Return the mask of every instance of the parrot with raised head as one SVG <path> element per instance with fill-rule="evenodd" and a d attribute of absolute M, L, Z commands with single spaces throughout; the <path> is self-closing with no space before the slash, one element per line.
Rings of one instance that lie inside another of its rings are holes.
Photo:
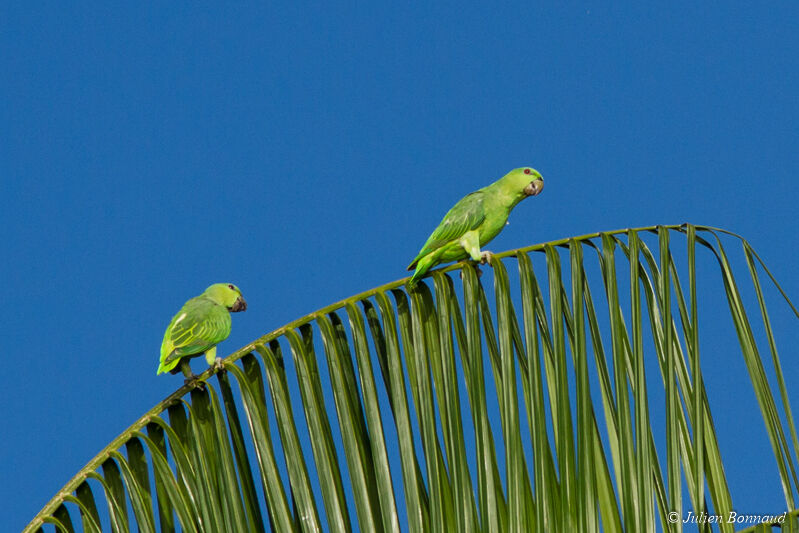
<path fill-rule="evenodd" d="M 238 287 L 229 283 L 217 283 L 207 288 L 202 294 L 187 301 L 180 310 L 172 319 L 165 332 L 160 353 L 160 364 L 156 374 L 167 372 L 174 374 L 182 370 L 187 383 L 197 378 L 192 372 L 189 363 L 191 358 L 205 354 L 206 361 L 209 365 L 218 365 L 221 361 L 216 358 L 216 345 L 228 337 L 231 330 L 231 312 L 246 311 L 247 304 Z"/>
<path fill-rule="evenodd" d="M 469 258 L 482 263 L 491 262 L 491 252 L 480 249 L 499 234 L 506 224 L 511 210 L 522 200 L 530 196 L 536 196 L 543 190 L 544 184 L 541 174 L 531 167 L 522 167 L 512 170 L 495 182 L 464 197 L 453 206 L 430 236 L 416 257 L 408 267 L 408 270 L 415 270 L 408 284 L 411 289 L 429 269 L 441 263 Z"/>

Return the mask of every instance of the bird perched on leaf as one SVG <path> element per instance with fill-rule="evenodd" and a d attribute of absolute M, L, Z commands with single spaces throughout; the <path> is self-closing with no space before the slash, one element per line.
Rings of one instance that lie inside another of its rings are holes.
<path fill-rule="evenodd" d="M 464 197 L 452 207 L 432 234 L 408 268 L 415 271 L 409 282 L 409 287 L 413 288 L 417 282 L 430 268 L 441 263 L 469 258 L 482 263 L 491 262 L 491 253 L 480 248 L 497 236 L 506 224 L 510 211 L 522 200 L 530 196 L 538 195 L 544 188 L 543 179 L 539 172 L 529 167 L 521 167 L 513 170 L 495 182 Z"/>
<path fill-rule="evenodd" d="M 157 374 L 168 372 L 174 374 L 181 370 L 186 377 L 186 383 L 196 379 L 189 365 L 189 359 L 205 354 L 208 365 L 219 365 L 222 359 L 216 359 L 216 345 L 228 337 L 231 330 L 231 312 L 244 311 L 248 308 L 239 288 L 232 284 L 218 283 L 207 288 L 202 294 L 187 301 L 177 314 L 173 317 L 165 332 L 161 348 L 160 361 Z"/>

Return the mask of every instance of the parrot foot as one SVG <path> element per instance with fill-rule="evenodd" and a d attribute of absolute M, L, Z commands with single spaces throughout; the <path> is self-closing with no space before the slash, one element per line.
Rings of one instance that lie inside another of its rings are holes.
<path fill-rule="evenodd" d="M 481 257 L 480 264 L 486 264 L 486 263 L 490 266 L 492 265 L 493 257 L 493 253 L 487 250 L 483 250 L 481 253 Z"/>
<path fill-rule="evenodd" d="M 205 391 L 205 382 L 196 375 L 192 375 L 192 377 L 188 377 L 184 379 L 184 385 L 193 386 L 198 388 L 202 391 Z"/>
<path fill-rule="evenodd" d="M 214 362 L 212 366 L 215 372 L 220 372 L 225 371 L 225 368 L 223 360 L 221 358 L 217 357 Z"/>
<path fill-rule="evenodd" d="M 205 384 L 197 375 L 192 372 L 190 367 L 188 358 L 185 358 L 180 361 L 180 369 L 183 373 L 185 377 L 184 381 L 184 385 L 188 385 L 195 386 L 204 391 L 205 389 Z"/>

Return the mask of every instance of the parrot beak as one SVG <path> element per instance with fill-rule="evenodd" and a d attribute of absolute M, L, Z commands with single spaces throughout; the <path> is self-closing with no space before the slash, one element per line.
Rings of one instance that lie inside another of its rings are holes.
<path fill-rule="evenodd" d="M 544 187 L 544 183 L 542 179 L 536 179 L 528 184 L 524 189 L 525 196 L 535 196 L 541 193 Z"/>
<path fill-rule="evenodd" d="M 247 304 L 243 297 L 239 296 L 233 305 L 230 309 L 231 312 L 235 312 L 246 311 L 247 307 Z"/>

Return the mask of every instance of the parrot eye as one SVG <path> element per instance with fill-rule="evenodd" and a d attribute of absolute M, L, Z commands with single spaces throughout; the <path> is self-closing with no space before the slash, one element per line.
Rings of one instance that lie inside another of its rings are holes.
<path fill-rule="evenodd" d="M 234 290 L 235 290 L 235 289 L 234 285 L 230 284 L 228 286 L 229 289 Z"/>
<path fill-rule="evenodd" d="M 524 173 L 529 175 L 530 173 L 531 175 L 531 169 L 528 168 L 524 170 Z"/>

